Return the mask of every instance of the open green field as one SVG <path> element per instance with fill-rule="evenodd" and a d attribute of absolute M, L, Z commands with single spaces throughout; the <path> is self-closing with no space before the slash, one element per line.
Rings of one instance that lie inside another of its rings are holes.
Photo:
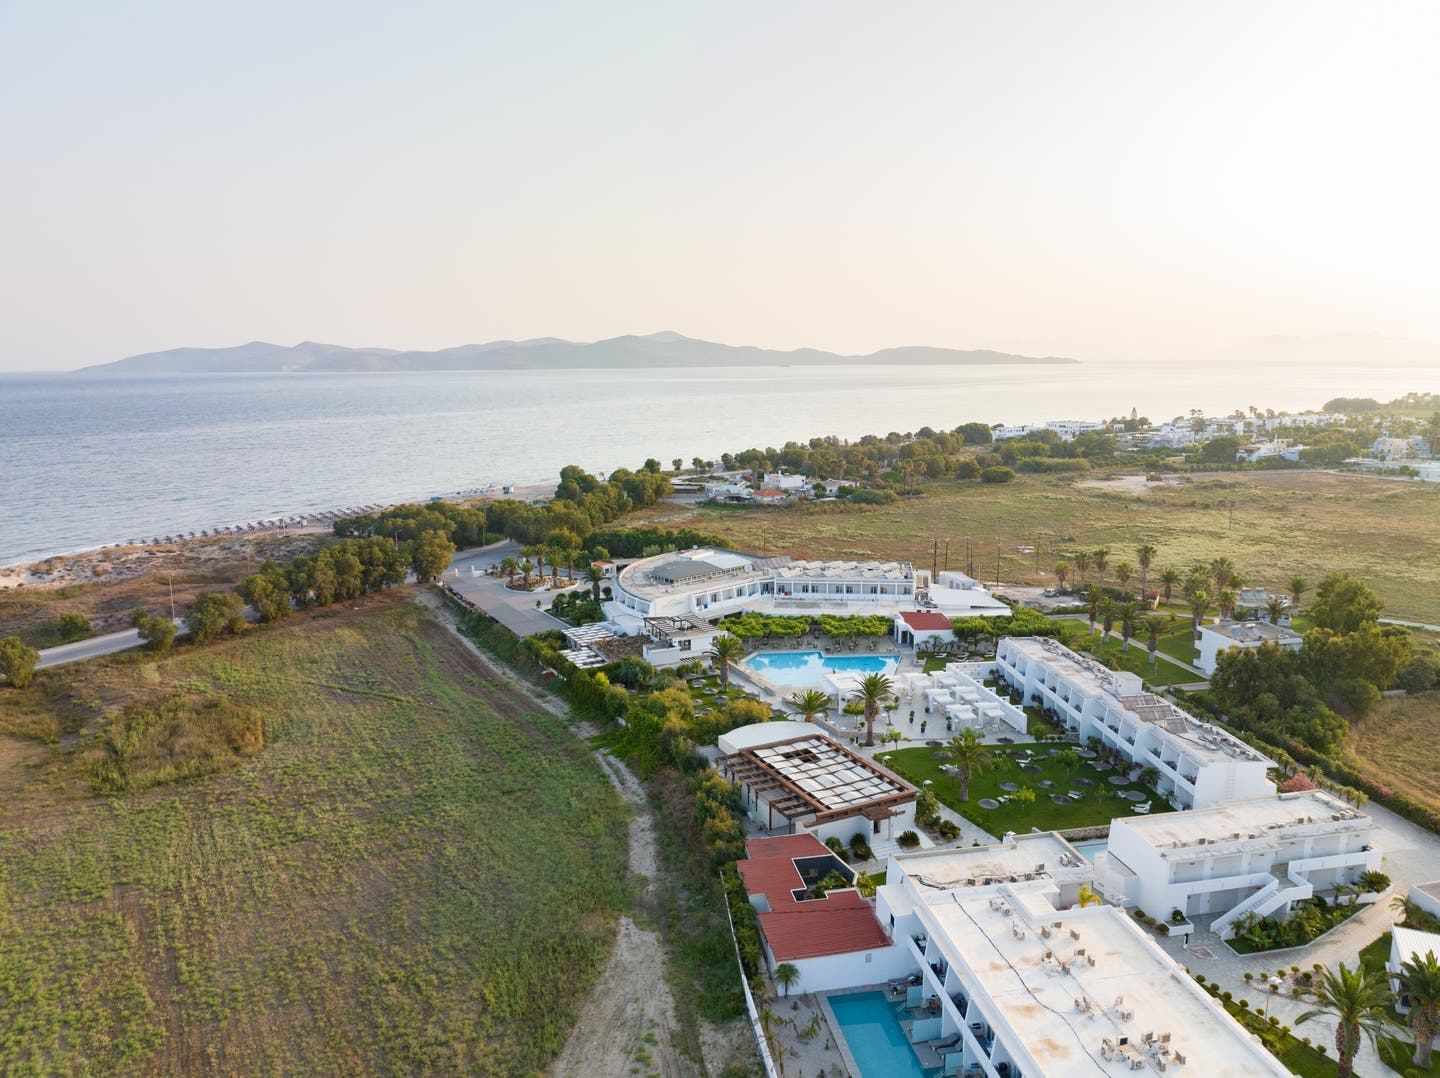
<path fill-rule="evenodd" d="M 1352 723 L 1346 756 L 1387 785 L 1433 807 L 1440 808 L 1440 769 L 1436 765 L 1435 741 L 1440 725 L 1440 690 L 1382 702 L 1371 715 Z"/>
<path fill-rule="evenodd" d="M 1103 658 L 1113 658 L 1116 668 L 1137 674 L 1151 685 L 1165 687 L 1178 684 L 1194 683 L 1205 680 L 1204 676 L 1173 663 L 1167 657 L 1179 644 L 1181 648 L 1189 645 L 1190 633 L 1188 628 L 1183 632 L 1160 638 L 1157 642 L 1157 654 L 1155 662 L 1151 663 L 1144 639 L 1132 638 L 1127 651 L 1121 640 L 1113 636 L 1101 640 L 1098 631 L 1094 634 L 1083 633 L 1070 639 L 1070 646 Z"/>
<path fill-rule="evenodd" d="M 627 900 L 624 808 L 589 751 L 552 716 L 529 713 L 422 609 L 397 596 L 306 617 L 156 661 L 138 654 L 40 674 L 29 691 L 0 691 L 0 728 L 58 734 L 58 744 L 0 735 L 0 1068 L 7 1075 L 536 1073 L 559 1048 L 612 941 L 616 915 Z M 119 760 L 145 781 L 161 777 L 160 748 L 182 760 L 213 733 L 196 727 L 161 742 L 114 715 L 163 701 L 176 714 L 217 695 L 238 715 L 262 717 L 264 745 L 214 755 L 209 776 L 109 797 L 94 793 L 96 762 Z"/>
<path fill-rule="evenodd" d="M 1100 772 L 1086 759 L 1069 772 L 1048 755 L 1058 745 L 1028 744 L 995 747 L 996 761 L 990 769 L 972 775 L 968 802 L 959 801 L 959 779 L 940 770 L 946 761 L 937 757 L 941 750 L 929 747 L 907 748 L 881 754 L 888 767 L 918 787 L 929 779 L 931 792 L 944 804 L 996 836 L 1006 831 L 1027 832 L 1033 827 L 1043 830 L 1080 828 L 1107 824 L 1112 818 L 1132 815 L 1134 804 L 1117 796 L 1122 789 L 1145 792 L 1155 811 L 1169 810 L 1168 802 L 1137 782 L 1116 787 L 1107 780 L 1115 771 Z M 1010 801 L 995 809 L 984 809 L 976 803 L 984 798 L 997 799 L 1007 794 L 999 785 L 1006 782 L 1033 788 L 1037 795 L 1032 805 Z M 1033 749 L 1036 772 L 1026 772 L 1010 753 L 1027 748 Z M 1081 800 L 1058 805 L 1049 800 L 1052 793 L 1065 794 L 1072 789 L 1085 792 Z M 1084 777 L 1095 783 L 1091 788 L 1077 786 L 1075 780 Z M 1053 790 L 1038 786 L 1043 779 L 1055 783 Z"/>
<path fill-rule="evenodd" d="M 925 483 L 926 496 L 881 507 L 849 507 L 831 503 L 734 511 L 662 504 L 635 515 L 633 521 L 685 525 L 722 536 L 739 548 L 800 557 L 902 558 L 929 567 L 933 540 L 949 541 L 949 567 L 966 568 L 966 537 L 970 536 L 976 575 L 994 581 L 998 546 L 1000 580 L 1054 584 L 1053 563 L 1075 551 L 1109 547 L 1111 567 L 1123 560 L 1135 561 L 1135 548 L 1148 541 L 1160 549 L 1151 572 L 1151 586 L 1159 570 L 1228 556 L 1248 582 L 1282 590 L 1295 574 L 1314 582 L 1329 570 L 1346 570 L 1366 580 L 1387 603 L 1387 615 L 1440 624 L 1440 484 L 1411 484 L 1309 471 L 1275 471 L 1196 476 L 1171 484 L 1106 483 L 1098 478 L 1028 475 L 1001 486 L 942 480 Z M 1035 547 L 1039 554 L 1021 554 L 1020 546 Z"/>

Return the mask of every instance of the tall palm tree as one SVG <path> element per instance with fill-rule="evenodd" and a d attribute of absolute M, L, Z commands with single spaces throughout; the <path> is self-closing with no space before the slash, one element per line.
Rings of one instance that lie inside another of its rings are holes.
<path fill-rule="evenodd" d="M 1060 590 L 1065 590 L 1066 581 L 1071 571 L 1071 564 L 1063 560 L 1056 562 L 1054 570 Z"/>
<path fill-rule="evenodd" d="M 1100 604 L 1100 613 L 1103 629 L 1101 647 L 1106 643 L 1115 623 L 1118 607 L 1115 601 L 1106 597 Z"/>
<path fill-rule="evenodd" d="M 605 571 L 601 566 L 593 563 L 585 568 L 584 578 L 591 586 L 592 599 L 597 602 L 600 600 L 602 583 L 605 578 Z"/>
<path fill-rule="evenodd" d="M 1146 636 L 1147 648 L 1151 665 L 1155 665 L 1159 637 L 1169 629 L 1169 620 L 1157 614 L 1146 615 L 1140 623 L 1140 631 Z"/>
<path fill-rule="evenodd" d="M 716 668 L 721 684 L 722 690 L 728 690 L 730 667 L 732 663 L 740 660 L 746 652 L 746 646 L 740 638 L 727 633 L 716 637 L 707 656 Z"/>
<path fill-rule="evenodd" d="M 1110 553 L 1110 549 L 1101 547 L 1091 552 L 1092 561 L 1097 571 L 1099 580 L 1098 585 L 1103 592 L 1104 587 L 1105 573 Z"/>
<path fill-rule="evenodd" d="M 793 694 L 788 701 L 805 722 L 813 723 L 817 716 L 825 714 L 831 706 L 831 700 L 827 694 L 817 689 L 812 688 L 807 690 Z"/>
<path fill-rule="evenodd" d="M 1096 587 L 1091 586 L 1085 590 L 1084 599 L 1091 633 L 1093 634 L 1102 599 L 1100 592 Z"/>
<path fill-rule="evenodd" d="M 1191 611 L 1193 630 L 1197 632 L 1210 606 L 1210 595 L 1202 586 L 1186 590 L 1185 600 Z"/>
<path fill-rule="evenodd" d="M 1091 566 L 1092 558 L 1089 552 L 1082 551 L 1074 556 L 1073 560 L 1075 567 L 1080 575 L 1080 584 L 1083 589 L 1088 584 L 1088 572 Z"/>
<path fill-rule="evenodd" d="M 1267 601 L 1266 610 L 1269 619 L 1272 624 L 1278 625 L 1279 617 L 1283 615 L 1287 605 L 1286 601 L 1282 598 L 1278 597 L 1272 597 Z"/>
<path fill-rule="evenodd" d="M 1121 605 L 1119 615 L 1121 636 L 1122 640 L 1122 651 L 1128 651 L 1128 647 L 1131 637 L 1135 634 L 1137 615 L 1137 605 L 1133 603 L 1125 603 Z"/>
<path fill-rule="evenodd" d="M 515 575 L 519 568 L 519 564 L 516 558 L 511 556 L 507 556 L 500 561 L 499 566 L 500 570 L 508 575 L 509 583 L 513 585 Z"/>
<path fill-rule="evenodd" d="M 529 588 L 529 582 L 531 573 L 536 569 L 534 565 L 527 556 L 520 564 L 519 568 L 522 574 L 522 586 L 527 589 Z"/>
<path fill-rule="evenodd" d="M 1232 588 L 1226 587 L 1218 590 L 1215 596 L 1215 603 L 1217 612 L 1222 620 L 1230 620 L 1236 608 L 1238 601 L 1238 594 Z"/>
<path fill-rule="evenodd" d="M 1140 587 L 1142 601 L 1146 599 L 1148 580 L 1148 573 L 1158 549 L 1154 544 L 1146 543 L 1137 548 L 1137 559 L 1141 572 Z"/>
<path fill-rule="evenodd" d="M 1121 587 L 1121 596 L 1122 600 L 1128 597 L 1128 584 L 1134 575 L 1134 567 L 1127 561 L 1122 561 L 1115 566 L 1116 577 Z"/>
<path fill-rule="evenodd" d="M 972 727 L 966 727 L 947 743 L 946 749 L 959 781 L 959 797 L 962 802 L 968 801 L 969 786 L 972 776 L 989 768 L 994 761 L 993 751 L 986 745 L 978 732 Z"/>
<path fill-rule="evenodd" d="M 1319 975 L 1318 980 L 1310 990 L 1314 1007 L 1296 1018 L 1297 1025 L 1318 1017 L 1332 1016 L 1338 1019 L 1335 1041 L 1338 1061 L 1337 1078 L 1349 1078 L 1353 1073 L 1354 1057 L 1360 1046 L 1362 1034 L 1373 1042 L 1389 1025 L 1387 1009 L 1392 997 L 1383 971 L 1369 970 L 1362 966 L 1349 970 L 1342 962 L 1336 970 L 1324 969 Z"/>
<path fill-rule="evenodd" d="M 873 673 L 867 675 L 858 682 L 855 692 L 851 696 L 851 700 L 862 705 L 864 718 L 866 725 L 866 739 L 864 744 L 868 747 L 874 746 L 874 725 L 880 709 L 895 697 L 891 680 L 883 674 Z"/>
<path fill-rule="evenodd" d="M 1230 586 L 1236 580 L 1236 572 L 1233 562 L 1228 557 L 1217 557 L 1210 562 L 1208 567 L 1210 578 L 1217 592 Z"/>
<path fill-rule="evenodd" d="M 1309 589 L 1309 583 L 1303 576 L 1295 576 L 1289 582 L 1290 597 L 1292 613 L 1299 613 L 1303 596 Z"/>
<path fill-rule="evenodd" d="M 1414 1065 L 1422 1071 L 1430 1069 L 1434 1038 L 1440 1031 L 1440 961 L 1433 950 L 1420 957 L 1413 957 L 1402 964 L 1397 980 L 1398 994 L 1410 1008 L 1410 1023 L 1415 1041 Z"/>
<path fill-rule="evenodd" d="M 1165 569 L 1160 573 L 1158 578 L 1163 590 L 1163 598 L 1167 603 L 1171 600 L 1173 589 L 1181 580 L 1181 573 L 1172 567 Z"/>

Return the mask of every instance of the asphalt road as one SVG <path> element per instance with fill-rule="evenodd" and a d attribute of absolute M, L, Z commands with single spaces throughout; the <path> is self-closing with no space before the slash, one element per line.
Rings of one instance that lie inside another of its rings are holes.
<path fill-rule="evenodd" d="M 70 663 L 104 656 L 139 647 L 142 643 L 137 629 L 132 629 L 41 650 L 36 669 L 45 669 Z M 184 627 L 182 619 L 176 619 L 177 628 L 183 633 Z"/>

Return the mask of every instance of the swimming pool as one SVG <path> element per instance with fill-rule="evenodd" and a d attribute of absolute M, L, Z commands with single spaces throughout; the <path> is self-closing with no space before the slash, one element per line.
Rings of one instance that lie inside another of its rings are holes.
<path fill-rule="evenodd" d="M 1096 861 L 1098 854 L 1108 849 L 1108 840 L 1103 839 L 1092 841 L 1070 843 L 1079 853 L 1092 863 Z"/>
<path fill-rule="evenodd" d="M 859 1070 L 860 1078 L 927 1078 L 930 1074 L 921 1065 L 885 995 L 880 990 L 829 997 L 829 1004 Z"/>
<path fill-rule="evenodd" d="M 897 667 L 899 655 L 867 655 L 827 656 L 819 652 L 760 652 L 747 657 L 743 662 L 757 673 L 774 683 L 786 686 L 818 686 L 825 674 L 841 672 L 864 675 L 874 673 L 890 674 Z"/>

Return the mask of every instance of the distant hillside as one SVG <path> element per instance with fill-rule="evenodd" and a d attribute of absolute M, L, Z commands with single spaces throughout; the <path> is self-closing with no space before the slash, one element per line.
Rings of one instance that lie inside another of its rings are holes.
<path fill-rule="evenodd" d="M 145 354 L 83 369 L 85 374 L 123 375 L 246 372 L 309 372 L 681 368 L 865 364 L 932 365 L 1066 364 L 1078 361 L 1059 357 L 1030 357 L 985 350 L 960 350 L 919 346 L 888 348 L 866 355 L 841 355 L 813 349 L 782 351 L 715 343 L 666 332 L 643 336 L 629 335 L 586 344 L 550 338 L 465 345 L 437 351 L 412 351 L 347 347 L 307 341 L 291 347 L 261 342 L 219 349 L 185 348 Z"/>

